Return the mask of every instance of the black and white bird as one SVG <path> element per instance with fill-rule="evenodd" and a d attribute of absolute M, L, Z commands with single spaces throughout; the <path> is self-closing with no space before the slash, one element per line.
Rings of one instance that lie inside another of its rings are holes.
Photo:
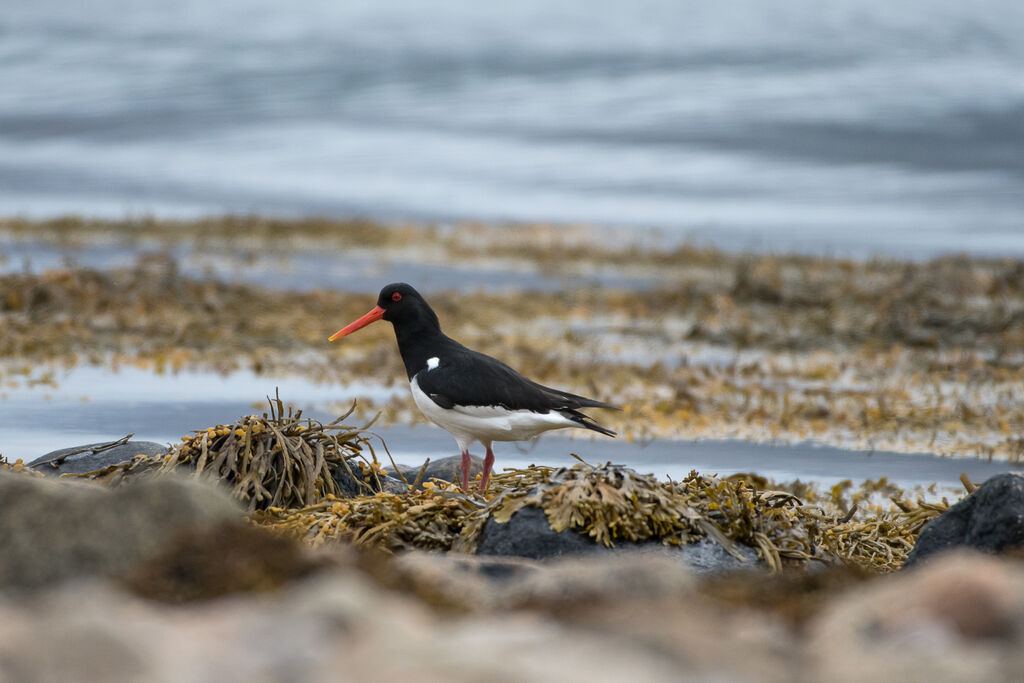
<path fill-rule="evenodd" d="M 406 283 L 394 283 L 383 288 L 373 309 L 331 336 L 332 342 L 383 318 L 392 323 L 416 404 L 423 414 L 454 437 L 461 452 L 461 484 L 468 491 L 470 459 L 468 447 L 478 441 L 487 449 L 480 484 L 481 492 L 486 489 L 494 459 L 491 442 L 528 440 L 548 430 L 573 427 L 583 428 L 614 437 L 616 433 L 596 423 L 578 409 L 591 407 L 618 410 L 619 408 L 599 401 L 541 385 L 524 377 L 502 362 L 462 345 L 442 333 L 437 315 L 418 292 Z"/>

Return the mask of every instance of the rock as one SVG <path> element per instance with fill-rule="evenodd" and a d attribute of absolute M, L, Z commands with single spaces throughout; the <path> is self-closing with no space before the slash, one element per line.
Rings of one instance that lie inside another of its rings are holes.
<path fill-rule="evenodd" d="M 424 482 L 434 479 L 457 483 L 461 481 L 461 456 L 452 456 L 431 461 L 428 465 L 422 480 Z M 410 484 L 414 482 L 422 466 L 412 466 L 399 464 L 398 469 Z M 480 457 L 471 454 L 470 479 L 477 477 L 482 471 L 483 461 Z"/>
<path fill-rule="evenodd" d="M 227 493 L 211 484 L 167 476 L 149 479 L 110 490 L 88 483 L 59 481 L 0 472 L 0 588 L 33 588 L 73 578 L 93 576 L 120 576 L 143 559 L 156 553 L 172 538 L 196 528 L 227 522 L 242 524 L 241 510 Z"/>
<path fill-rule="evenodd" d="M 332 476 L 339 488 L 341 495 L 348 497 L 367 495 L 371 492 L 365 487 L 360 485 L 344 466 L 334 466 L 332 470 Z M 378 476 L 382 491 L 392 493 L 402 493 L 408 490 L 407 485 L 399 479 L 391 476 Z M 376 480 L 368 480 L 369 484 L 376 490 Z"/>
<path fill-rule="evenodd" d="M 547 615 L 524 612 L 439 615 L 414 598 L 380 589 L 371 578 L 352 570 L 324 573 L 260 600 L 233 598 L 174 607 L 145 601 L 98 582 L 65 586 L 49 594 L 17 602 L 0 600 L 0 673 L 7 681 L 101 681 L 105 683 L 199 681 L 243 680 L 252 683 L 341 680 L 362 681 L 416 680 L 425 683 L 458 683 L 485 680 L 497 681 L 636 680 L 659 682 L 695 680 L 740 680 L 730 669 L 740 652 L 722 662 L 705 655 L 702 663 L 677 656 L 670 647 L 654 647 L 623 632 L 598 632 L 581 625 L 565 625 Z M 709 628 L 707 614 L 695 613 L 689 617 L 693 629 Z M 716 678 L 707 676 L 709 669 L 724 669 L 729 673 Z"/>
<path fill-rule="evenodd" d="M 65 473 L 80 474 L 127 462 L 137 455 L 159 455 L 168 452 L 168 445 L 147 441 L 136 441 L 132 440 L 109 448 L 111 442 L 89 444 L 52 451 L 30 462 L 28 466 L 46 474 L 60 475 Z"/>
<path fill-rule="evenodd" d="M 947 682 L 968 680 L 978 682 L 1019 680 L 1024 664 L 1024 573 L 1019 564 L 964 551 L 956 551 L 931 560 L 913 572 L 902 572 L 862 584 L 832 603 L 805 630 L 813 636 L 808 649 L 811 668 L 807 680 L 846 682 L 877 680 Z"/>
<path fill-rule="evenodd" d="M 991 477 L 970 495 L 930 522 L 923 529 L 903 567 L 912 567 L 923 559 L 944 551 L 959 547 L 967 547 L 986 552 L 995 553 L 1024 546 L 1024 475 L 1016 473 L 1006 473 Z"/>
<path fill-rule="evenodd" d="M 233 522 L 200 529 L 175 537 L 156 555 L 141 563 L 126 578 L 125 582 L 137 595 L 170 603 L 180 603 L 205 600 L 237 593 L 272 591 L 289 582 L 300 579 L 328 566 L 338 551 L 329 556 L 314 553 L 294 539 L 282 536 L 253 525 L 241 525 Z M 350 550 L 344 546 L 338 550 Z"/>
<path fill-rule="evenodd" d="M 534 506 L 526 506 L 516 512 L 507 523 L 499 523 L 492 518 L 488 519 L 481 533 L 477 546 L 477 555 L 495 555 L 523 557 L 538 560 L 561 556 L 567 554 L 590 552 L 598 550 L 597 546 L 591 539 L 572 531 L 555 532 L 550 528 L 546 514 L 542 509 Z"/>
<path fill-rule="evenodd" d="M 543 510 L 534 506 L 526 506 L 517 511 L 506 524 L 489 519 L 484 526 L 477 545 L 477 554 L 521 557 L 538 560 L 582 553 L 623 552 L 659 553 L 682 562 L 698 573 L 711 573 L 758 567 L 762 566 L 755 550 L 738 543 L 734 547 L 745 559 L 740 561 L 714 540 L 706 538 L 680 548 L 668 547 L 656 541 L 642 543 L 618 542 L 612 550 L 573 530 L 553 531 Z"/>
<path fill-rule="evenodd" d="M 429 603 L 453 606 L 467 610 L 518 609 L 528 608 L 554 612 L 576 605 L 639 599 L 656 599 L 674 600 L 692 591 L 695 584 L 694 573 L 674 559 L 662 554 L 644 553 L 611 553 L 596 561 L 591 557 L 572 556 L 543 562 L 511 557 L 484 557 L 451 553 L 433 553 L 412 551 L 395 558 L 391 566 L 393 573 L 388 583 L 394 587 L 410 590 Z"/>

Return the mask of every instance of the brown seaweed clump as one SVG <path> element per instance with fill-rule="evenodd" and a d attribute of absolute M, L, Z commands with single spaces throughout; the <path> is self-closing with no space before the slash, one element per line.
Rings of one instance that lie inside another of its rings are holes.
<path fill-rule="evenodd" d="M 1 455 L 0 456 L 0 471 L 10 472 L 22 474 L 26 474 L 31 476 L 40 477 L 45 476 L 40 472 L 27 466 L 21 458 L 12 463 Z"/>
<path fill-rule="evenodd" d="M 926 523 L 949 509 L 950 505 L 947 501 L 932 503 L 921 500 L 913 501 L 892 497 L 893 507 L 888 510 L 871 514 L 856 520 L 844 521 L 824 526 L 818 540 L 822 547 L 848 564 L 873 571 L 894 571 L 902 566 Z"/>
<path fill-rule="evenodd" d="M 496 475 L 492 486 L 500 492 L 488 500 L 462 494 L 451 485 L 429 481 L 427 490 L 326 501 L 299 509 L 268 508 L 253 514 L 253 521 L 316 546 L 330 542 L 347 541 L 392 552 L 414 548 L 474 553 L 480 533 L 488 520 L 507 523 L 515 512 L 530 504 L 544 510 L 553 531 L 575 530 L 610 548 L 619 542 L 652 542 L 678 546 L 709 536 L 733 554 L 740 555 L 737 543 L 752 547 L 772 571 L 816 563 L 849 566 L 874 573 L 898 570 L 926 522 L 950 507 L 948 502 L 934 503 L 904 499 L 902 490 L 892 491 L 890 507 L 866 506 L 866 497 L 892 487 L 869 481 L 859 490 L 835 489 L 828 497 L 806 488 L 806 499 L 748 476 L 723 478 L 691 472 L 683 481 L 663 481 L 618 465 L 591 465 L 582 461 L 568 469 L 533 466 Z"/>
<path fill-rule="evenodd" d="M 315 547 L 329 541 L 347 541 L 392 552 L 414 548 L 428 550 L 449 550 L 462 532 L 466 519 L 483 504 L 455 490 L 437 490 L 436 486 L 401 494 L 384 493 L 341 500 L 330 499 L 315 505 L 293 510 L 272 507 L 253 513 L 252 520 L 274 530 L 303 540 Z"/>
<path fill-rule="evenodd" d="M 682 482 L 663 481 L 616 464 L 591 465 L 582 461 L 569 468 L 534 468 L 509 472 L 498 477 L 498 485 L 514 483 L 469 520 L 456 548 L 472 552 L 485 522 L 490 518 L 504 524 L 520 509 L 531 504 L 544 510 L 554 531 L 573 529 L 610 548 L 617 541 L 641 542 L 654 541 L 669 545 L 685 545 L 706 536 L 712 538 L 737 557 L 742 557 L 734 544 L 742 543 L 755 548 L 773 570 L 781 570 L 784 559 L 800 562 L 824 558 L 814 541 L 817 522 L 800 515 L 800 500 L 788 492 L 759 490 L 747 483 L 691 472 Z"/>
<path fill-rule="evenodd" d="M 249 512 L 267 508 L 302 508 L 342 494 L 335 476 L 345 473 L 350 481 L 370 494 L 381 489 L 380 476 L 384 471 L 378 461 L 371 442 L 373 435 L 365 431 L 370 426 L 356 427 L 341 424 L 355 410 L 355 402 L 345 414 L 326 424 L 302 416 L 302 412 L 287 408 L 279 398 L 270 401 L 270 412 L 261 416 L 247 415 L 230 425 L 219 425 L 196 431 L 164 455 L 136 457 L 130 462 L 75 476 L 102 481 L 108 485 L 116 485 L 125 477 L 187 469 L 196 476 L 209 476 L 229 486 L 234 494 L 246 503 Z M 357 460 L 355 469 L 348 461 Z"/>

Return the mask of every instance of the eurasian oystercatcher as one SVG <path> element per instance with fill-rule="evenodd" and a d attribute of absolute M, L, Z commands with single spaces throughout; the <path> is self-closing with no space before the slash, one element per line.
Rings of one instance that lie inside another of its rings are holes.
<path fill-rule="evenodd" d="M 486 489 L 494 459 L 491 442 L 531 439 L 548 430 L 572 427 L 583 428 L 614 437 L 616 433 L 598 424 L 577 409 L 590 407 L 620 410 L 615 406 L 538 384 L 524 377 L 502 362 L 462 345 L 442 333 L 437 315 L 418 292 L 406 283 L 394 283 L 383 288 L 373 309 L 331 336 L 330 342 L 352 333 L 382 318 L 393 324 L 400 353 L 406 369 L 415 403 L 424 415 L 454 437 L 461 452 L 461 481 L 463 490 L 468 490 L 470 459 L 468 447 L 478 441 L 487 449 L 480 484 L 481 492 Z"/>

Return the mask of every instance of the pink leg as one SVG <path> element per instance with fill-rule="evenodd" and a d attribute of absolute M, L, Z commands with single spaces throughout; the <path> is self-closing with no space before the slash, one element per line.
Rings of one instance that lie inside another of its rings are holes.
<path fill-rule="evenodd" d="M 468 491 L 469 487 L 470 456 L 468 450 L 464 450 L 461 455 L 461 482 L 463 491 Z"/>
<path fill-rule="evenodd" d="M 484 462 L 479 490 L 481 492 L 485 491 L 488 483 L 495 457 L 489 443 L 486 447 L 486 454 Z"/>

